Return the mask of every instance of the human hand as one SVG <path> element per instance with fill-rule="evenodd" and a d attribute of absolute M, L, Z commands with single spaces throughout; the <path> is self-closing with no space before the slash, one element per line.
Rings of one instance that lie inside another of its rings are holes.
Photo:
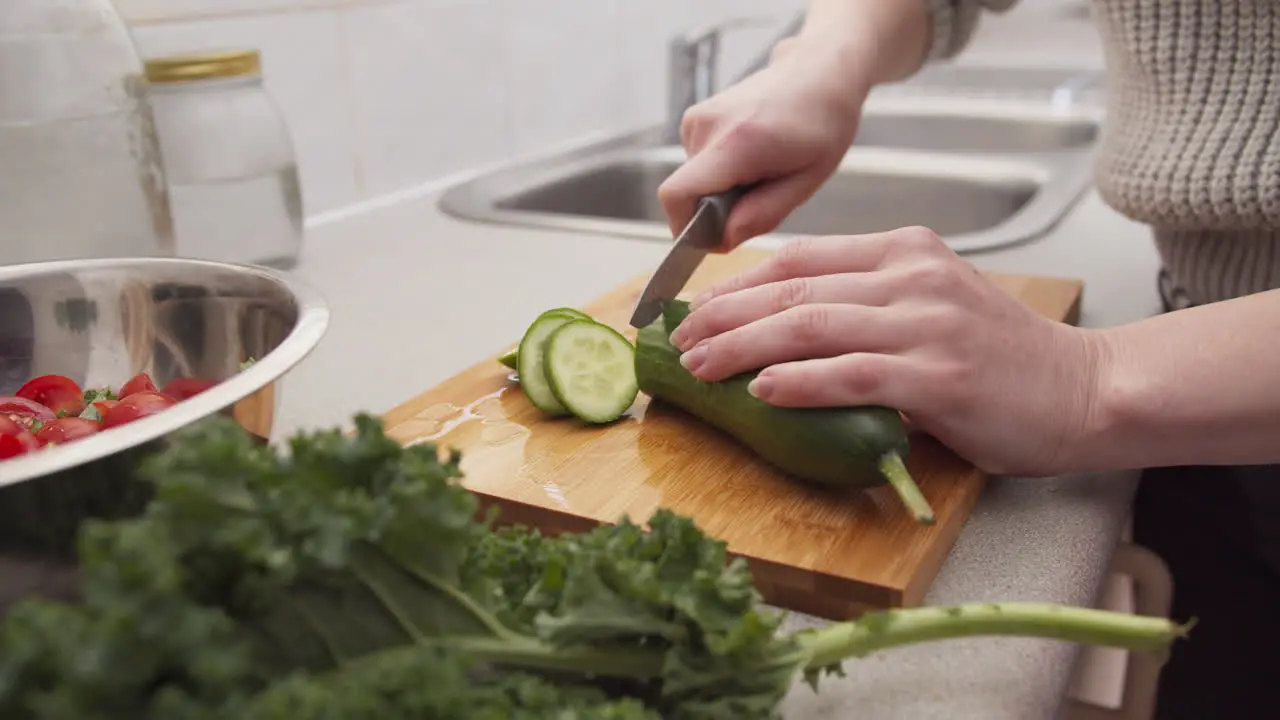
<path fill-rule="evenodd" d="M 681 121 L 681 141 L 690 159 L 661 184 L 658 194 L 675 235 L 688 223 L 700 198 L 741 185 L 759 184 L 736 204 L 726 224 L 722 251 L 731 249 L 751 238 L 774 230 L 788 214 L 814 194 L 832 174 L 852 142 L 870 82 L 850 70 L 849 49 L 792 39 L 776 46 L 770 66 L 688 110 Z"/>
<path fill-rule="evenodd" d="M 683 353 L 681 361 L 695 377 L 710 382 L 762 368 L 749 390 L 768 404 L 793 407 L 880 405 L 898 409 L 914 424 L 988 472 L 1037 476 L 1067 470 L 1090 422 L 1104 350 L 1095 333 L 1044 318 L 998 287 L 926 228 L 908 228 L 874 235 L 806 238 L 791 243 L 764 263 L 716 287 L 693 301 L 691 313 L 670 338 Z"/>

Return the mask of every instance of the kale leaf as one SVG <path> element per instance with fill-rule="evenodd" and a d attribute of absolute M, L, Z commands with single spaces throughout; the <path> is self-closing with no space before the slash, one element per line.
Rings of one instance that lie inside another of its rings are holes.
<path fill-rule="evenodd" d="M 887 611 L 788 637 L 777 632 L 781 616 L 763 606 L 746 565 L 687 518 L 660 509 L 642 526 L 627 519 L 583 533 L 547 537 L 526 528 L 494 528 L 461 482 L 460 456 L 429 443 L 405 447 L 386 435 L 378 419 L 361 413 L 351 434 L 332 429 L 296 434 L 282 449 L 259 445 L 231 420 L 218 417 L 184 431 L 140 469 L 155 497 L 136 519 L 86 522 L 78 539 L 82 596 L 76 604 L 30 599 L 9 613 L 0 629 L 0 717 L 15 720 L 111 720 L 313 720 L 377 718 L 514 718 L 706 720 L 772 718 L 795 679 L 837 670 L 844 659 L 902 644 L 979 634 L 1040 636 L 1159 651 L 1187 630 L 1165 620 L 1083 609 L 1017 603 Z"/>

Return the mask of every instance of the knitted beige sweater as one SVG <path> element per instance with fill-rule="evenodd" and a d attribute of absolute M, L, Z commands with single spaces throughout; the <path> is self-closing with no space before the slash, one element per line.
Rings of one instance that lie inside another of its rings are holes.
<path fill-rule="evenodd" d="M 1103 42 L 1108 79 L 1108 113 L 1095 180 L 1100 196 L 1117 211 L 1151 227 L 1166 270 L 1183 302 L 1202 303 L 1280 287 L 1280 0 L 1093 0 L 1093 15 Z M 983 11 L 1006 11 L 1018 0 L 930 0 L 933 14 L 932 61 L 953 57 L 965 47 Z"/>

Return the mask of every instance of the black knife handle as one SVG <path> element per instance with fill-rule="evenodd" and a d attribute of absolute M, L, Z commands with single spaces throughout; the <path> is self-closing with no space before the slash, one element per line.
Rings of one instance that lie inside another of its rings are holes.
<path fill-rule="evenodd" d="M 711 206 L 718 216 L 717 222 L 722 234 L 726 225 L 732 209 L 742 197 L 756 187 L 758 183 L 737 186 L 726 191 L 706 196 L 702 198 L 701 202 Z"/>

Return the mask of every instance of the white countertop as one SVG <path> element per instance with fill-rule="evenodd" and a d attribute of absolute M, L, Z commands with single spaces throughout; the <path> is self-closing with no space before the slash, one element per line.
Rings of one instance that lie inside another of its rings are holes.
<path fill-rule="evenodd" d="M 540 311 L 556 305 L 581 306 L 638 274 L 652 270 L 666 249 L 658 242 L 463 223 L 440 214 L 431 195 L 313 228 L 297 275 L 317 286 L 332 306 L 331 328 L 319 347 L 285 379 L 278 433 L 300 428 L 345 424 L 356 411 L 383 412 L 512 344 Z M 1126 518 L 1135 478 L 1131 475 L 1094 475 L 1037 480 L 993 479 L 925 600 L 928 604 L 1026 599 L 1093 606 Z M 1066 694 L 1079 647 L 1059 642 L 1028 639 L 976 638 L 905 648 L 847 664 L 847 679 L 826 678 L 818 695 L 800 684 L 786 701 L 788 718 L 844 718 L 856 707 L 858 718 L 979 718 L 989 720 L 1053 717 Z M 1082 324 L 1107 327 L 1157 312 L 1156 256 L 1144 228 L 1117 215 L 1090 193 L 1051 235 L 1026 245 L 971 258 L 982 268 L 1085 279 Z M 793 627 L 813 621 L 796 615 Z"/>

